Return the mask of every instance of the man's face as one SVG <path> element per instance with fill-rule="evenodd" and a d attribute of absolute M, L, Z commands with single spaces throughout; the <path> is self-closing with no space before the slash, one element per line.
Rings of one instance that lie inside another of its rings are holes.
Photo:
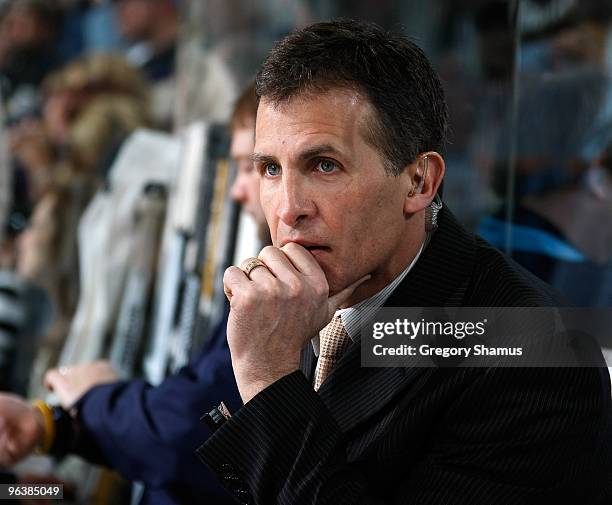
<path fill-rule="evenodd" d="M 157 6 L 157 0 L 153 1 L 149 0 L 121 0 L 118 4 L 118 18 L 120 31 L 123 37 L 131 41 L 140 41 L 148 38 L 150 32 L 149 28 L 153 21 Z"/>
<path fill-rule="evenodd" d="M 242 205 L 246 212 L 254 218 L 259 228 L 267 228 L 267 225 L 260 202 L 260 194 L 259 190 L 260 180 L 259 174 L 254 169 L 252 159 L 254 144 L 255 126 L 251 126 L 239 127 L 233 130 L 230 151 L 230 155 L 237 166 L 237 173 L 236 178 L 231 188 L 230 193 L 231 197 Z"/>
<path fill-rule="evenodd" d="M 296 242 L 309 250 L 326 274 L 332 295 L 368 273 L 373 277 L 360 291 L 361 296 L 373 294 L 384 286 L 404 269 L 414 248 L 415 236 L 411 231 L 404 210 L 404 203 L 411 184 L 407 172 L 397 177 L 385 173 L 382 154 L 365 141 L 362 133 L 372 114 L 371 104 L 356 92 L 336 88 L 330 92 L 316 95 L 299 96 L 282 105 L 274 105 L 264 98 L 260 102 L 256 124 L 255 167 L 261 175 L 261 200 L 274 246 L 281 247 L 289 242 Z"/>
<path fill-rule="evenodd" d="M 21 7 L 15 4 L 2 19 L 0 23 L 0 31 L 3 38 L 3 43 L 13 50 L 27 49 L 38 46 L 47 38 L 48 30 L 34 12 L 26 7 Z"/>

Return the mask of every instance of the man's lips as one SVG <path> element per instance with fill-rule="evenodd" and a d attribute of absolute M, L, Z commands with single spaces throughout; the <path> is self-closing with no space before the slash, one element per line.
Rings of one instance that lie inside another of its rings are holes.
<path fill-rule="evenodd" d="M 330 251 L 330 247 L 320 246 L 310 246 L 305 248 L 314 256 L 318 256 L 319 255 Z"/>

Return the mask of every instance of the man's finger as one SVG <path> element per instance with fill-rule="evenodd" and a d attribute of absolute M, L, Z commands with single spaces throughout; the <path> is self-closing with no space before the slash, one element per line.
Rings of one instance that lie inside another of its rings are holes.
<path fill-rule="evenodd" d="M 248 286 L 250 282 L 248 278 L 245 274 L 243 270 L 235 266 L 231 266 L 225 270 L 223 280 L 224 286 L 224 290 L 231 292 L 235 289 L 241 286 Z"/>
<path fill-rule="evenodd" d="M 288 282 L 297 278 L 301 274 L 284 251 L 279 248 L 271 246 L 267 246 L 260 253 L 259 258 L 264 261 L 272 274 L 281 281 Z"/>
<path fill-rule="evenodd" d="M 273 280 L 274 276 L 264 261 L 259 258 L 249 258 L 241 263 L 240 269 L 244 272 L 246 277 L 252 281 L 262 283 L 268 282 Z"/>
<path fill-rule="evenodd" d="M 297 270 L 305 276 L 317 276 L 324 275 L 323 270 L 310 252 L 302 246 L 294 242 L 290 242 L 283 246 L 281 249 L 287 256 L 293 264 Z"/>
<path fill-rule="evenodd" d="M 361 284 L 365 282 L 371 278 L 370 273 L 355 282 L 346 288 L 332 296 L 328 298 L 328 303 L 330 318 L 334 313 L 353 293 Z"/>
<path fill-rule="evenodd" d="M 223 279 L 224 291 L 230 303 L 235 292 L 241 288 L 249 287 L 251 282 L 242 269 L 235 266 L 231 266 L 225 270 Z"/>

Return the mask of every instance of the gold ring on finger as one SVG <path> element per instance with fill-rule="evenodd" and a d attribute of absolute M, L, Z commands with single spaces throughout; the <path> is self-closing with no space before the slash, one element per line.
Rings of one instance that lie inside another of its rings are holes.
<path fill-rule="evenodd" d="M 263 267 L 268 269 L 267 265 L 261 260 L 254 257 L 249 259 L 245 262 L 241 268 L 245 274 L 250 280 L 250 274 L 255 268 L 259 267 Z"/>

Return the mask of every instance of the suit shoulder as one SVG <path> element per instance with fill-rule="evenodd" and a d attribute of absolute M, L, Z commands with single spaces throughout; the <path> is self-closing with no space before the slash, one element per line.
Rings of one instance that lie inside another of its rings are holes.
<path fill-rule="evenodd" d="M 506 255 L 481 238 L 476 235 L 475 265 L 472 275 L 467 298 L 473 306 L 557 306 L 568 305 L 559 293 Z"/>

